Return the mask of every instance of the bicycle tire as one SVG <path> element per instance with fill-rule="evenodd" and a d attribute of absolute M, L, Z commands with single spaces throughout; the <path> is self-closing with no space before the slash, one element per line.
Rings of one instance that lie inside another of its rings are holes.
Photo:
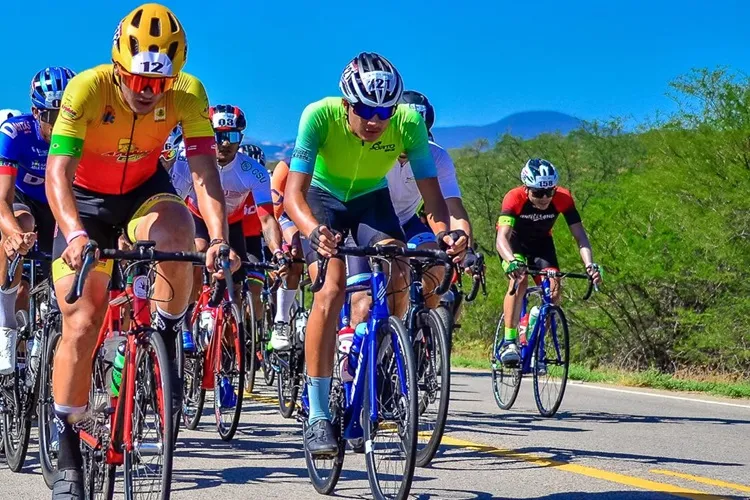
<path fill-rule="evenodd" d="M 405 500 L 409 495 L 416 463 L 416 453 L 418 422 L 417 378 L 414 355 L 406 328 L 398 317 L 390 316 L 387 323 L 383 324 L 376 343 L 377 380 L 384 385 L 377 387 L 370 387 L 370 376 L 366 378 L 363 412 L 365 422 L 363 422 L 365 444 L 369 443 L 365 450 L 365 457 L 368 479 L 374 497 L 378 500 L 389 498 Z M 404 453 L 404 471 L 399 485 L 392 495 L 385 495 L 378 474 L 375 453 L 377 449 L 376 439 L 380 430 L 384 406 L 381 398 L 387 388 L 386 383 L 394 380 L 395 359 L 391 359 L 384 363 L 386 355 L 393 354 L 392 346 L 394 339 L 398 344 L 406 377 L 407 395 L 398 394 L 400 384 L 390 388 L 394 395 L 407 399 L 406 404 L 399 404 L 400 408 L 406 409 L 405 421 L 402 429 L 398 429 L 398 434 Z M 380 416 L 377 429 L 373 429 L 373 423 L 369 421 L 370 410 L 370 391 L 376 391 L 378 399 L 378 412 Z"/>
<path fill-rule="evenodd" d="M 450 400 L 450 370 L 437 370 L 438 366 L 450 366 L 450 361 L 447 344 L 448 336 L 446 329 L 437 311 L 432 309 L 425 315 L 428 326 L 423 330 L 424 338 L 423 346 L 429 348 L 425 351 L 421 349 L 415 353 L 420 352 L 428 354 L 422 360 L 416 355 L 418 383 L 421 387 L 418 401 L 419 425 L 417 436 L 417 446 L 416 467 L 426 467 L 431 462 L 438 450 L 445 430 Z M 425 430 L 422 425 L 430 400 L 435 401 L 434 397 L 435 393 L 439 393 L 439 398 L 434 425 L 425 445 L 421 446 L 419 437 Z M 422 383 L 432 392 L 429 394 L 423 394 Z M 426 366 L 420 367 L 419 361 L 425 362 Z M 437 392 L 433 384 L 437 384 Z M 423 373 L 422 368 L 426 369 Z"/>
<path fill-rule="evenodd" d="M 91 435 L 102 443 L 99 447 L 92 449 L 82 440 L 81 445 L 84 479 L 84 499 L 89 500 L 108 500 L 112 497 L 114 490 L 115 474 L 114 465 L 107 464 L 105 460 L 106 448 L 110 435 L 108 424 L 112 420 L 107 412 L 110 402 L 110 389 L 103 355 L 101 349 L 97 349 L 92 366 L 91 382 L 88 401 L 90 415 L 84 427 Z"/>
<path fill-rule="evenodd" d="M 215 385 L 214 404 L 217 430 L 222 441 L 229 441 L 234 437 L 241 418 L 244 389 L 245 365 L 246 359 L 244 349 L 245 344 L 244 333 L 244 328 L 239 320 L 234 307 L 230 304 L 224 308 L 224 320 L 221 336 L 216 341 L 220 341 L 220 350 L 222 345 L 228 345 L 227 359 L 236 363 L 236 367 L 230 366 L 229 370 L 224 369 L 224 351 L 220 354 L 222 361 L 220 362 L 221 372 L 214 372 Z M 230 409 L 230 419 L 227 426 L 221 417 L 220 379 L 226 376 L 226 372 L 237 377 L 232 382 L 233 391 L 236 391 L 236 400 L 233 413 Z M 229 335 L 231 340 L 227 343 L 222 341 L 226 338 L 227 328 L 231 328 Z"/>
<path fill-rule="evenodd" d="M 445 343 L 448 347 L 449 360 L 452 349 L 452 341 L 454 330 L 455 323 L 454 319 L 453 314 L 446 306 L 441 305 L 434 309 L 442 322 L 445 328 L 446 336 L 446 341 Z"/>
<path fill-rule="evenodd" d="M 23 468 L 27 454 L 31 431 L 31 413 L 25 407 L 29 398 L 22 375 L 17 364 L 16 368 L 12 374 L 4 377 L 5 390 L 11 390 L 15 395 L 14 399 L 20 403 L 21 408 L 17 408 L 14 402 L 6 401 L 6 410 L 3 416 L 4 436 L 3 435 L 6 460 L 11 471 L 18 472 Z M 18 352 L 20 346 L 25 343 L 25 339 L 18 339 L 17 346 L 17 360 L 23 359 L 28 361 L 25 353 Z M 9 406 L 11 411 L 7 410 Z"/>
<path fill-rule="evenodd" d="M 503 366 L 497 356 L 504 339 L 504 315 L 501 315 L 497 325 L 493 343 L 490 349 L 489 359 L 492 372 L 492 383 L 493 393 L 496 403 L 500 409 L 509 410 L 514 404 L 519 393 L 522 379 L 521 368 L 511 368 Z M 504 387 L 510 388 L 510 392 L 504 397 L 502 389 Z M 510 383 L 504 383 L 507 378 Z"/>
<path fill-rule="evenodd" d="M 204 357 L 203 348 L 198 347 L 198 336 L 200 333 L 197 320 L 192 329 L 193 338 L 196 345 L 196 354 L 185 358 L 184 374 L 188 374 L 188 376 L 183 378 L 183 403 L 182 418 L 187 429 L 192 430 L 196 430 L 199 424 L 202 414 L 205 402 L 205 390 L 202 386 L 204 363 Z"/>
<path fill-rule="evenodd" d="M 134 445 L 132 451 L 124 450 L 124 476 L 125 498 L 129 500 L 141 499 L 138 488 L 139 470 L 149 455 L 140 452 L 156 450 L 162 462 L 156 465 L 160 470 L 151 477 L 159 480 L 159 495 L 155 496 L 161 500 L 168 500 L 170 496 L 174 447 L 172 438 L 173 434 L 172 396 L 169 376 L 170 370 L 169 359 L 163 339 L 155 330 L 149 328 L 139 333 L 139 338 L 137 344 L 136 363 L 134 367 L 126 365 L 126 369 L 131 368 L 136 369 L 134 390 L 135 398 L 132 419 L 133 436 L 131 438 Z M 141 412 L 147 410 L 149 404 L 160 407 L 153 412 L 156 420 L 154 427 L 157 442 L 147 443 L 143 435 L 144 425 L 140 420 Z M 146 489 L 151 492 L 157 489 L 152 486 Z M 160 389 L 154 388 L 157 383 Z M 149 448 L 143 448 L 148 443 Z"/>
<path fill-rule="evenodd" d="M 54 424 L 52 420 L 54 415 L 52 385 L 52 376 L 54 356 L 61 337 L 60 319 L 59 314 L 55 314 L 53 318 L 45 324 L 46 347 L 39 374 L 40 384 L 40 390 L 38 406 L 39 452 L 39 458 L 42 474 L 47 487 L 52 489 L 57 470 L 56 463 L 56 454 L 52 449 L 52 431 Z"/>
<path fill-rule="evenodd" d="M 547 417 L 551 417 L 555 415 L 561 404 L 564 396 L 567 383 L 569 366 L 569 334 L 567 321 L 563 312 L 559 306 L 548 306 L 547 312 L 544 317 L 540 316 L 539 321 L 549 321 L 551 327 L 542 335 L 537 335 L 534 347 L 534 356 L 532 364 L 535 402 L 540 415 Z M 541 378 L 551 374 L 550 366 L 560 367 L 552 371 L 560 374 L 560 381 L 551 385 L 559 385 L 560 389 L 553 403 L 547 408 L 542 400 L 542 387 L 547 387 L 548 383 L 540 387 Z M 553 344 L 556 354 L 554 362 L 550 364 L 550 359 L 543 342 L 550 336 L 553 340 Z M 557 324 L 554 320 L 556 315 L 561 319 Z M 542 371 L 542 366 L 539 362 L 543 357 L 544 365 Z M 562 339 L 560 337 L 560 328 L 562 328 Z M 562 345 L 558 344 L 560 340 L 564 341 Z"/>
<path fill-rule="evenodd" d="M 280 414 L 285 418 L 291 418 L 295 409 L 300 387 L 303 353 L 303 348 L 294 342 L 292 347 L 288 352 L 288 368 L 279 363 L 279 371 L 277 375 L 277 392 Z"/>
<path fill-rule="evenodd" d="M 250 293 L 246 291 L 243 306 L 244 321 L 242 326 L 245 328 L 246 350 L 246 363 L 245 392 L 251 394 L 254 389 L 259 360 L 257 354 L 257 325 L 252 297 Z"/>
<path fill-rule="evenodd" d="M 325 495 L 331 494 L 335 488 L 342 472 L 345 455 L 346 442 L 343 438 L 343 419 L 345 400 L 344 392 L 340 378 L 333 376 L 329 400 L 329 407 L 331 412 L 332 424 L 338 444 L 337 454 L 331 457 L 313 457 L 304 446 L 305 461 L 309 477 L 314 488 L 319 493 Z M 307 430 L 307 419 L 306 416 L 303 420 L 303 436 Z"/>
<path fill-rule="evenodd" d="M 259 335 L 260 340 L 259 345 L 262 363 L 262 369 L 266 385 L 270 387 L 274 384 L 276 373 L 272 357 L 276 354 L 269 350 L 270 340 L 267 333 L 272 330 L 274 325 L 273 320 L 275 313 L 273 310 L 273 306 L 270 301 L 263 304 L 263 323 Z"/>

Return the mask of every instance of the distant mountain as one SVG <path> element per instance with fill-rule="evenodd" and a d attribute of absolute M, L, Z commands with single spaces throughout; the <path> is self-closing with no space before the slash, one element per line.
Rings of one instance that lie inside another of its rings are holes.
<path fill-rule="evenodd" d="M 512 114 L 495 123 L 480 126 L 435 127 L 432 131 L 436 141 L 446 148 L 456 148 L 468 145 L 479 139 L 486 139 L 491 143 L 496 142 L 499 137 L 507 132 L 525 139 L 533 138 L 541 134 L 558 132 L 566 134 L 581 127 L 583 122 L 579 119 L 563 113 L 552 111 L 531 111 Z M 261 145 L 268 160 L 278 160 L 290 157 L 294 146 L 294 140 L 277 143 L 269 141 L 260 141 L 256 139 L 246 139 L 246 143 Z"/>
<path fill-rule="evenodd" d="M 579 119 L 563 113 L 552 111 L 529 111 L 510 115 L 499 121 L 487 125 L 477 126 L 438 127 L 431 129 L 437 142 L 446 148 L 454 148 L 466 146 L 480 139 L 486 139 L 491 143 L 496 142 L 498 138 L 507 132 L 525 139 L 533 138 L 541 134 L 558 132 L 566 134 L 581 127 L 583 122 Z"/>

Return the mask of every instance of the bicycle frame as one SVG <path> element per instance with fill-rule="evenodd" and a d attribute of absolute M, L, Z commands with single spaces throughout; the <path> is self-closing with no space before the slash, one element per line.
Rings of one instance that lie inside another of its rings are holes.
<path fill-rule="evenodd" d="M 536 338 L 539 337 L 539 342 L 543 342 L 546 334 L 546 319 L 549 308 L 553 306 L 551 295 L 551 286 L 549 276 L 543 276 L 541 284 L 527 289 L 522 301 L 521 317 L 527 314 L 528 298 L 531 294 L 539 294 L 542 300 L 539 315 L 533 330 L 527 336 L 527 343 L 521 347 L 522 371 L 523 374 L 529 374 L 533 372 L 532 363 L 533 354 Z M 553 316 L 550 326 L 554 342 L 556 352 L 558 357 L 560 356 L 557 335 L 557 326 Z"/>

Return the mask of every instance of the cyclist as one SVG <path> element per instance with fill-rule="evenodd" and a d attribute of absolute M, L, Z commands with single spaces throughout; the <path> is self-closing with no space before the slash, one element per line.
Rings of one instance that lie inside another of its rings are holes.
<path fill-rule="evenodd" d="M 386 58 L 374 53 L 360 53 L 344 69 L 339 85 L 344 98 L 327 98 L 307 106 L 302 115 L 285 191 L 284 207 L 290 218 L 310 242 L 311 250 L 305 254 L 312 279 L 317 275 L 317 254 L 327 258 L 335 256 L 344 232 L 351 231 L 357 243 L 363 245 L 403 242 L 404 235 L 392 205 L 385 177 L 401 152 L 406 150 L 425 201 L 426 210 L 434 219 L 439 241 L 455 256 L 464 250 L 455 243 L 459 235 L 448 233 L 449 217 L 436 176 L 435 165 L 429 150 L 426 127 L 420 114 L 406 106 L 397 106 L 404 88 L 400 73 Z M 328 410 L 328 402 L 336 338 L 335 333 L 338 314 L 343 304 L 346 279 L 344 262 L 334 257 L 330 262 L 324 287 L 315 296 L 307 326 L 305 344 L 310 412 L 305 440 L 308 451 L 314 455 L 331 455 L 337 450 Z M 393 266 L 390 283 L 392 290 L 404 291 L 409 276 L 398 266 Z M 399 293 L 393 309 L 394 314 L 404 313 L 407 303 L 403 293 Z"/>
<path fill-rule="evenodd" d="M 263 232 L 273 252 L 274 262 L 285 265 L 286 261 L 281 245 L 281 232 L 273 214 L 270 187 L 270 179 L 264 167 L 248 156 L 238 152 L 246 122 L 245 114 L 239 107 L 231 105 L 218 105 L 210 108 L 209 113 L 217 144 L 216 154 L 221 185 L 225 194 L 228 217 L 230 246 L 241 255 L 249 254 L 254 261 L 262 260 L 259 236 L 257 242 L 257 247 L 246 248 L 246 242 L 243 232 L 243 221 L 247 200 L 251 195 L 255 201 Z M 192 174 L 187 161 L 179 159 L 171 171 L 172 182 L 179 195 L 184 198 L 193 216 L 196 229 L 195 243 L 198 251 L 205 251 L 209 244 L 210 239 L 208 229 L 199 206 Z M 251 292 L 256 305 L 260 307 L 260 286 L 251 284 Z M 197 275 L 194 279 L 193 298 L 198 298 L 201 282 L 199 278 L 201 271 L 197 269 Z M 233 276 L 236 286 L 240 287 L 246 273 L 242 270 L 238 270 Z M 286 272 L 282 265 L 281 273 Z"/>
<path fill-rule="evenodd" d="M 163 146 L 159 161 L 161 166 L 169 173 L 178 159 L 185 160 L 185 149 L 182 130 L 181 126 L 177 124 L 171 132 L 167 140 Z"/>
<path fill-rule="evenodd" d="M 423 201 L 407 155 L 403 152 L 387 175 L 388 186 L 391 198 L 408 246 L 420 249 L 437 249 L 438 245 L 434 234 L 427 224 L 422 221 L 417 212 Z M 451 229 L 463 231 L 467 236 L 468 249 L 462 263 L 463 267 L 470 267 L 475 261 L 474 251 L 471 246 L 472 236 L 472 229 L 468 214 L 463 204 L 453 161 L 447 151 L 430 139 L 429 143 L 430 151 L 434 160 L 441 191 L 449 211 Z M 428 135 L 432 138 L 431 129 L 435 119 L 434 107 L 423 94 L 415 91 L 404 91 L 401 101 L 421 114 L 427 127 Z M 443 268 L 437 265 L 426 274 L 424 291 L 427 295 L 427 307 L 437 307 L 441 297 L 430 293 L 443 279 Z M 371 303 L 368 292 L 357 292 L 352 295 L 352 313 L 351 324 L 355 325 L 365 320 Z M 367 259 L 347 257 L 349 279 L 355 283 L 358 276 L 369 276 L 369 265 Z"/>
<path fill-rule="evenodd" d="M 188 53 L 183 27 L 171 10 L 154 2 L 137 7 L 118 23 L 111 51 L 113 64 L 101 65 L 76 75 L 65 90 L 58 119 L 53 130 L 47 167 L 46 194 L 58 225 L 53 245 L 53 279 L 58 296 L 67 294 L 74 280 L 73 272 L 81 267 L 85 247 L 93 239 L 103 247 L 115 247 L 120 228 L 126 229 L 129 240 L 154 240 L 158 249 L 165 251 L 192 250 L 195 228 L 189 210 L 173 190 L 168 173 L 157 162 L 167 136 L 178 122 L 182 124 L 187 158 L 196 180 L 196 192 L 211 240 L 206 251 L 206 266 L 216 272 L 219 247 L 229 239 L 224 200 L 216 165 L 214 133 L 208 118 L 208 101 L 201 81 L 182 71 Z M 81 298 L 72 306 L 61 301 L 63 336 L 56 353 L 53 381 L 55 422 L 60 432 L 58 472 L 53 489 L 53 500 L 83 497 L 79 436 L 72 425 L 86 410 L 91 376 L 91 356 L 107 305 L 107 290 L 112 260 L 99 262 L 89 276 Z M 184 263 L 159 263 L 152 295 L 156 301 L 155 326 L 164 339 L 171 362 L 170 375 L 175 413 L 181 408 L 182 389 L 174 361 L 180 323 L 187 308 L 192 280 L 192 265 Z M 232 266 L 239 266 L 237 255 L 231 252 Z"/>
<path fill-rule="evenodd" d="M 64 89 L 75 74 L 66 67 L 48 67 L 35 74 L 31 82 L 32 114 L 23 115 L 19 113 L 5 121 L 0 127 L 0 228 L 4 250 L 8 259 L 14 258 L 17 253 L 26 254 L 37 240 L 40 251 L 51 253 L 55 221 L 47 202 L 44 185 L 46 164 L 52 128 L 58 115 Z M 20 266 L 10 288 L 0 292 L 0 375 L 11 373 L 15 367 L 17 327 L 16 312 L 17 295 L 22 295 L 20 309 L 28 310 L 28 297 L 26 293 L 19 293 L 21 270 Z M 0 257 L 0 282 L 4 282 L 7 274 L 7 260 Z"/>
<path fill-rule="evenodd" d="M 519 364 L 520 356 L 517 342 L 518 334 L 517 327 L 523 298 L 527 285 L 526 274 L 527 264 L 538 270 L 559 270 L 555 247 L 551 231 L 558 216 L 562 213 L 579 247 L 580 255 L 587 272 L 598 285 L 601 281 L 599 266 L 594 263 L 590 243 L 570 191 L 558 186 L 559 175 L 556 169 L 548 160 L 534 158 L 527 161 L 521 172 L 522 185 L 511 190 L 505 195 L 497 225 L 496 248 L 502 260 L 502 267 L 511 279 L 504 301 L 505 326 L 504 331 L 505 346 L 501 352 L 501 363 L 510 366 Z M 560 303 L 560 279 L 552 279 L 551 284 L 551 294 L 555 303 Z M 515 294 L 511 295 L 515 281 L 519 284 Z"/>

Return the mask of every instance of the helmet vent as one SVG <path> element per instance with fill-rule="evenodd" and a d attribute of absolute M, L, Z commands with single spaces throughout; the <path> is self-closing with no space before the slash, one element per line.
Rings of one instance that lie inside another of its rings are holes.
<path fill-rule="evenodd" d="M 171 12 L 167 12 L 167 16 L 169 20 L 171 33 L 177 33 L 179 30 L 178 24 L 176 19 Z"/>
<path fill-rule="evenodd" d="M 151 52 L 158 53 L 159 51 L 159 46 L 157 45 L 150 45 L 148 50 Z"/>
<path fill-rule="evenodd" d="M 167 52 L 167 56 L 169 57 L 170 61 L 174 61 L 178 48 L 179 44 L 176 40 L 170 44 L 170 45 Z"/>
<path fill-rule="evenodd" d="M 149 34 L 153 37 L 159 37 L 161 34 L 161 23 L 159 18 L 155 17 L 151 18 Z"/>
<path fill-rule="evenodd" d="M 135 37 L 131 35 L 129 38 L 131 54 L 134 56 L 139 53 L 139 45 L 138 41 Z"/>
<path fill-rule="evenodd" d="M 140 24 L 143 12 L 142 8 L 136 12 L 131 21 L 131 25 L 136 28 L 138 28 Z"/>

